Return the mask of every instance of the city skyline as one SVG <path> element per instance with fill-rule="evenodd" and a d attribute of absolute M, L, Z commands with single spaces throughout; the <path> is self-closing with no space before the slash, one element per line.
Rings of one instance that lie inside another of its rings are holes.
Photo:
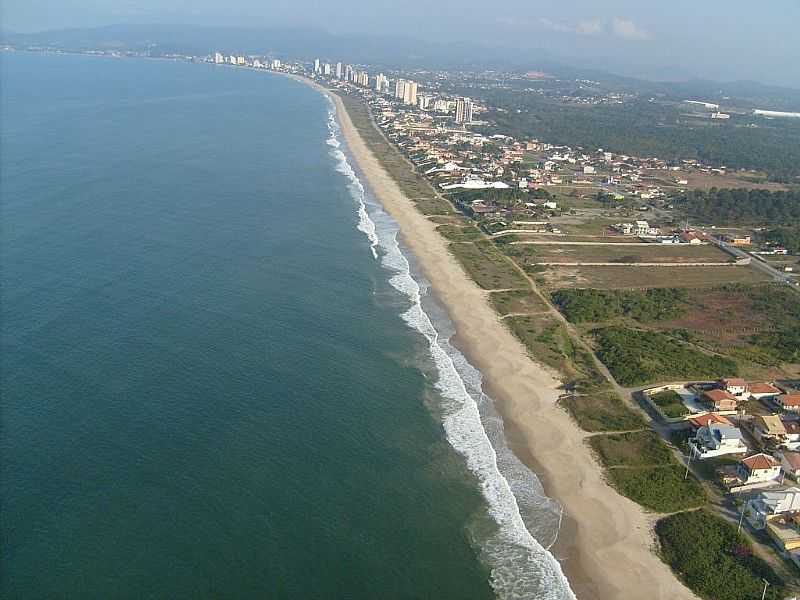
<path fill-rule="evenodd" d="M 800 54 L 800 42 L 793 34 L 793 25 L 800 21 L 800 4 L 786 0 L 773 3 L 769 11 L 754 11 L 749 3 L 712 1 L 697 5 L 681 0 L 666 6 L 645 6 L 625 0 L 615 0 L 603 5 L 603 10 L 584 0 L 577 0 L 554 7 L 540 2 L 500 1 L 488 13 L 479 7 L 447 0 L 428 7 L 411 3 L 400 13 L 385 3 L 367 3 L 351 0 L 335 7 L 313 0 L 259 3 L 243 0 L 222 9 L 217 3 L 144 0 L 138 3 L 103 0 L 60 2 L 37 0 L 25 3 L 13 0 L 2 5 L 4 30 L 26 32 L 69 27 L 93 27 L 114 24 L 186 24 L 264 28 L 316 28 L 338 36 L 365 35 L 379 37 L 412 31 L 415 39 L 434 44 L 462 43 L 478 59 L 485 48 L 506 49 L 507 59 L 517 61 L 536 56 L 564 61 L 576 66 L 656 80 L 680 80 L 700 78 L 718 81 L 749 80 L 800 88 L 800 78 L 792 60 Z M 426 19 L 416 18 L 424 12 Z"/>

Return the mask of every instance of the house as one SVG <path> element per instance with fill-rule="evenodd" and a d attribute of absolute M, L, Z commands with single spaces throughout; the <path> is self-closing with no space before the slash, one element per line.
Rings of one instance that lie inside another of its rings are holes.
<path fill-rule="evenodd" d="M 717 389 L 712 389 L 702 393 L 702 399 L 713 406 L 715 411 L 735 411 L 737 406 L 737 398 L 725 390 Z"/>
<path fill-rule="evenodd" d="M 705 426 L 701 427 L 694 438 L 689 440 L 689 444 L 693 452 L 701 459 L 711 458 L 726 455 L 747 453 L 748 448 L 739 429 L 729 424 L 712 422 Z"/>
<path fill-rule="evenodd" d="M 750 524 L 757 530 L 762 530 L 766 527 L 766 523 L 774 517 L 785 514 L 800 511 L 800 488 L 793 487 L 783 491 L 762 491 L 751 498 L 747 503 L 744 509 L 745 516 Z"/>
<path fill-rule="evenodd" d="M 796 420 L 782 417 L 781 420 L 786 432 L 782 446 L 790 450 L 796 450 L 800 449 L 800 423 Z"/>
<path fill-rule="evenodd" d="M 723 415 L 711 412 L 702 415 L 690 418 L 688 421 L 692 428 L 696 431 L 713 423 L 732 425 L 732 422 Z"/>
<path fill-rule="evenodd" d="M 781 467 L 779 462 L 770 455 L 763 453 L 759 453 L 741 460 L 737 465 L 737 474 L 741 485 L 762 484 L 777 481 L 781 475 Z"/>
<path fill-rule="evenodd" d="M 637 220 L 634 224 L 633 233 L 638 236 L 648 236 L 650 228 L 648 222 L 643 220 Z"/>
<path fill-rule="evenodd" d="M 687 243 L 697 245 L 703 242 L 702 238 L 698 236 L 695 232 L 685 231 L 680 234 L 680 239 L 683 243 Z"/>
<path fill-rule="evenodd" d="M 796 412 L 800 412 L 800 393 L 793 393 L 791 394 L 782 394 L 775 397 L 775 403 L 782 409 L 786 411 Z"/>
<path fill-rule="evenodd" d="M 800 478 L 800 452 L 789 450 L 780 453 L 780 457 L 781 467 L 784 473 L 786 474 L 796 481 Z"/>
<path fill-rule="evenodd" d="M 749 393 L 752 399 L 773 399 L 783 392 L 778 388 L 769 383 L 754 383 L 749 385 Z"/>
<path fill-rule="evenodd" d="M 747 382 L 743 379 L 739 378 L 722 378 L 717 383 L 718 387 L 737 397 L 741 397 L 747 392 L 748 388 Z"/>
<path fill-rule="evenodd" d="M 763 444 L 769 441 L 773 441 L 779 444 L 783 442 L 787 433 L 782 421 L 777 415 L 756 416 L 753 422 L 753 431 L 754 435 L 759 442 Z"/>

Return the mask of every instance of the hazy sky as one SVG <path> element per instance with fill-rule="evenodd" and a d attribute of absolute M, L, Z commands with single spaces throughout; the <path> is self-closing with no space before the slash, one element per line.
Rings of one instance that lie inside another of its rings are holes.
<path fill-rule="evenodd" d="M 262 26 L 319 26 L 336 33 L 402 34 L 432 40 L 472 40 L 478 43 L 514 47 L 524 56 L 525 49 L 543 48 L 556 57 L 567 57 L 573 63 L 657 79 L 696 77 L 724 80 L 751 79 L 800 87 L 800 0 L 673 0 L 656 2 L 644 0 L 563 0 L 554 3 L 535 0 L 61 0 L 2 0 L 2 27 L 11 31 L 32 31 L 52 28 L 94 26 L 117 23 L 171 23 Z"/>

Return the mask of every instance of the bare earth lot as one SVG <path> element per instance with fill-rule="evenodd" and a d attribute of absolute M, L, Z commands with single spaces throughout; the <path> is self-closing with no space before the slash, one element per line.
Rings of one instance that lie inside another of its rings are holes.
<path fill-rule="evenodd" d="M 549 267 L 541 274 L 547 287 L 553 289 L 568 287 L 579 287 L 605 289 L 638 289 L 652 287 L 686 287 L 690 288 L 718 286 L 727 283 L 760 283 L 770 280 L 767 276 L 747 266 L 735 266 L 721 265 L 708 267 L 623 267 L 609 266 Z"/>

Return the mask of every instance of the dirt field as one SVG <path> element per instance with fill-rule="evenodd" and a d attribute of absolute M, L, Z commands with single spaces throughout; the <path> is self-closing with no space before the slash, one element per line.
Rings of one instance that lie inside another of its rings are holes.
<path fill-rule="evenodd" d="M 747 266 L 694 267 L 653 267 L 652 268 L 640 267 L 550 267 L 540 275 L 545 281 L 547 288 L 554 289 L 569 287 L 581 287 L 605 289 L 638 289 L 652 287 L 682 287 L 695 288 L 712 287 L 727 283 L 759 283 L 768 281 L 767 276 Z"/>
<path fill-rule="evenodd" d="M 731 256 L 712 245 L 703 246 L 652 244 L 644 244 L 635 246 L 619 246 L 605 245 L 601 246 L 551 245 L 515 245 L 515 250 L 522 247 L 528 252 L 534 251 L 529 260 L 535 263 L 572 262 L 654 263 L 690 263 L 701 262 L 726 263 L 731 262 Z"/>
<path fill-rule="evenodd" d="M 648 170 L 644 172 L 644 177 L 653 177 L 661 181 L 666 185 L 690 189 L 715 187 L 726 188 L 766 189 L 772 191 L 779 191 L 789 189 L 784 185 L 772 182 L 756 183 L 749 181 L 745 177 L 759 178 L 759 173 L 744 173 L 742 177 L 737 174 L 729 174 L 723 175 L 695 172 Z M 673 182 L 673 178 L 688 180 L 688 184 L 684 186 L 679 186 Z"/>

